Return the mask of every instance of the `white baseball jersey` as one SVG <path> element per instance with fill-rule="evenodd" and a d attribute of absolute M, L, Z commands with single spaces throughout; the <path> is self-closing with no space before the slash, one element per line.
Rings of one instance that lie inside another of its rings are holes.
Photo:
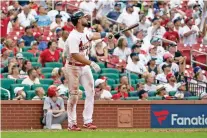
<path fill-rule="evenodd" d="M 74 29 L 73 30 L 69 35 L 69 36 L 66 41 L 65 45 L 67 57 L 71 60 L 69 61 L 73 63 L 81 64 L 81 63 L 72 58 L 72 54 L 74 53 L 78 53 L 88 59 L 89 59 L 88 54 L 89 56 L 90 48 L 90 41 L 92 37 L 92 32 L 86 31 L 88 32 L 84 31 L 84 33 L 81 33 Z"/>

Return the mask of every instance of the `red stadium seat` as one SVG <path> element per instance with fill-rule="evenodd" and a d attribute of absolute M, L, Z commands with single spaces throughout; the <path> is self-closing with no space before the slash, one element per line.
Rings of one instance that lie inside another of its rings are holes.
<path fill-rule="evenodd" d="M 186 62 L 186 64 L 190 64 L 190 50 L 188 49 L 184 49 L 181 51 L 182 55 L 187 57 Z"/>
<path fill-rule="evenodd" d="M 206 65 L 207 65 L 207 56 L 202 54 L 197 55 L 195 56 L 195 60 L 198 62 L 200 62 Z M 196 64 L 196 66 L 200 66 L 203 70 L 207 70 L 207 67 L 203 66 L 199 64 Z"/>

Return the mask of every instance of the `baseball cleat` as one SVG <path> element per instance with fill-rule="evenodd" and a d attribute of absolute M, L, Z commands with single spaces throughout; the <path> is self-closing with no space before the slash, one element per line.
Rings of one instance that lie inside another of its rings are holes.
<path fill-rule="evenodd" d="M 68 127 L 68 130 L 71 131 L 81 131 L 81 129 L 76 125 L 71 126 L 73 127 Z"/>
<path fill-rule="evenodd" d="M 93 129 L 97 129 L 97 126 L 93 125 L 95 124 L 89 123 L 88 124 L 84 124 L 83 126 L 84 128 Z"/>

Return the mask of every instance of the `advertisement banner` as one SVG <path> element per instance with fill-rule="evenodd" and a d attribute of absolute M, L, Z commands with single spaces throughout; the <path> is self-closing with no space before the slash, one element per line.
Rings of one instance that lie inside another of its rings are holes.
<path fill-rule="evenodd" d="M 151 128 L 207 128 L 207 105 L 151 105 Z"/>

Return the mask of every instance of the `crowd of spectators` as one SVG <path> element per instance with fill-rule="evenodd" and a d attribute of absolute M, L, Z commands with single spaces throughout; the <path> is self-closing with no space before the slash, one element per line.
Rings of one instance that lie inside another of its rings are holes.
<path fill-rule="evenodd" d="M 117 87 L 113 88 L 107 84 L 108 80 L 113 78 L 102 77 L 96 79 L 94 83 L 96 92 L 95 97 L 96 100 L 112 100 L 125 99 L 129 96 L 129 92 L 136 91 L 136 96 L 141 100 L 147 100 L 150 91 L 155 91 L 156 96 L 162 99 L 183 99 L 190 96 L 196 96 L 190 89 L 186 89 L 186 81 L 181 77 L 186 75 L 187 64 L 186 60 L 191 57 L 185 57 L 180 49 L 178 44 L 183 44 L 186 48 L 196 44 L 202 45 L 201 48 L 207 49 L 207 17 L 206 8 L 203 0 L 194 0 L 184 1 L 180 0 L 160 1 L 132 0 L 109 0 L 83 0 L 77 1 L 76 6 L 89 15 L 89 25 L 86 31 L 109 32 L 115 33 L 120 30 L 124 29 L 138 23 L 139 26 L 111 38 L 107 38 L 91 42 L 90 59 L 96 62 L 107 62 L 114 58 L 118 59 L 117 66 L 112 66 L 125 71 L 129 71 L 144 79 L 144 82 L 138 82 L 134 88 L 131 84 L 130 77 L 126 75 L 120 77 Z M 57 87 L 57 91 L 59 96 L 66 100 L 69 95 L 69 90 L 67 85 L 67 81 L 64 76 L 64 64 L 67 64 L 67 52 L 64 45 L 70 33 L 74 27 L 71 22 L 70 17 L 74 11 L 68 11 L 66 1 L 55 1 L 53 7 L 51 1 L 43 0 L 38 1 L 34 0 L 26 1 L 3 1 L 1 5 L 8 5 L 1 7 L 1 42 L 0 46 L 1 52 L 1 72 L 8 74 L 5 76 L 1 74 L 1 78 L 7 78 L 16 80 L 22 79 L 21 84 L 32 86 L 37 84 L 41 84 L 40 80 L 46 78 L 41 71 L 48 62 L 57 62 L 61 63 L 62 67 L 54 67 L 51 72 L 50 78 Z M 193 74 L 190 82 L 206 89 L 207 86 L 206 67 L 191 66 Z M 22 100 L 26 99 L 26 93 L 23 87 L 17 87 L 13 90 L 15 95 L 14 100 Z M 47 91 L 41 87 L 35 88 L 35 94 L 32 100 L 40 100 L 45 99 Z M 40 67 L 33 66 L 29 56 L 25 56 L 25 53 L 30 53 L 32 57 L 36 57 L 36 62 L 41 63 Z M 203 99 L 207 98 L 206 92 L 197 93 Z M 80 89 L 79 94 L 81 100 L 84 91 Z M 174 96 L 169 95 L 170 90 L 176 92 Z M 122 61 L 126 64 L 118 66 Z M 112 90 L 117 92 L 112 94 Z"/>

